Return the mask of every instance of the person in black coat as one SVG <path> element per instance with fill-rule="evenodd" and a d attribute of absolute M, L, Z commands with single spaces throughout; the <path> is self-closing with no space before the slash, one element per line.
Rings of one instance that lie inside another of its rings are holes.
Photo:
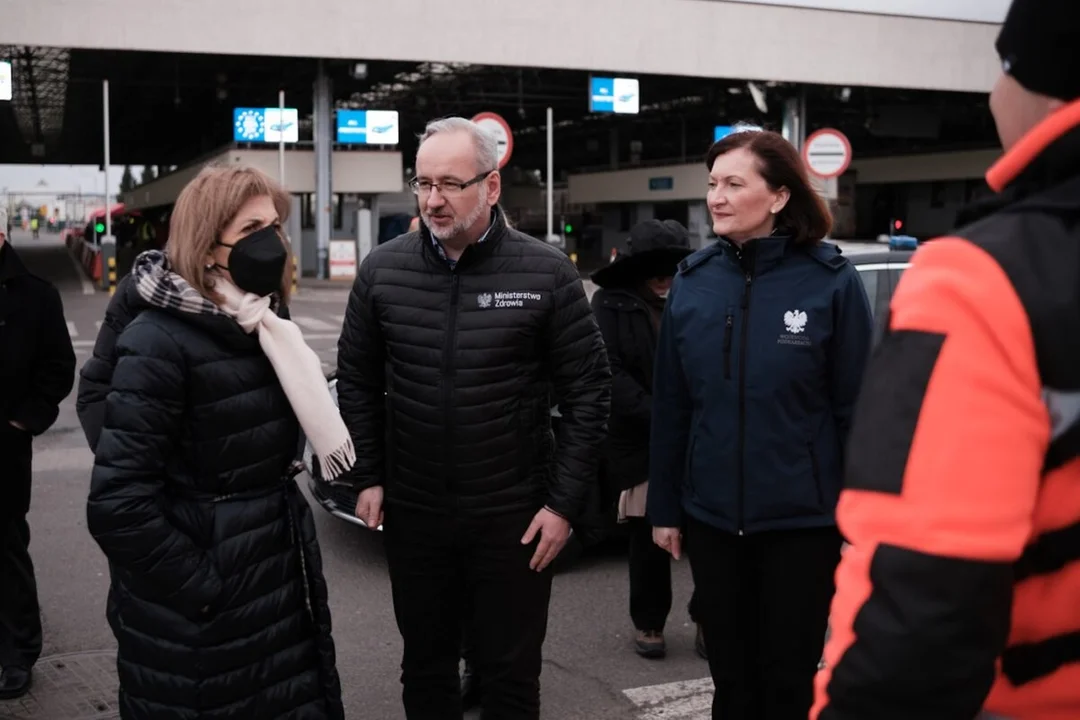
<path fill-rule="evenodd" d="M 139 300 L 112 306 L 133 316 L 115 339 L 113 369 L 98 376 L 105 393 L 104 411 L 95 415 L 94 386 L 84 399 L 82 420 L 96 455 L 87 509 L 88 529 L 109 560 L 111 583 L 106 615 L 117 638 L 121 717 L 125 720 L 186 718 L 337 719 L 344 718 L 322 562 L 310 509 L 293 480 L 299 427 L 311 438 L 327 477 L 338 477 L 354 460 L 348 432 L 334 410 L 316 355 L 303 342 L 298 328 L 273 312 L 288 299 L 290 263 L 281 228 L 290 207 L 287 193 L 263 173 L 238 166 L 206 168 L 181 194 L 172 217 L 168 254 L 150 250 L 138 257 L 128 284 Z"/>
<path fill-rule="evenodd" d="M 612 371 L 611 414 L 605 452 L 605 475 L 609 486 L 621 492 L 619 499 L 619 520 L 630 524 L 629 568 L 630 586 L 630 615 L 636 629 L 635 649 L 642 657 L 659 658 L 667 654 L 663 631 L 672 606 L 671 558 L 652 541 L 652 527 L 647 521 L 646 497 L 654 358 L 659 326 L 671 281 L 679 262 L 691 253 L 687 229 L 675 220 L 646 220 L 632 228 L 625 253 L 619 253 L 612 263 L 592 273 L 592 279 L 599 287 L 591 303 L 606 344 Z M 696 646 L 699 653 L 705 653 L 699 629 Z M 691 618 L 696 615 L 691 601 Z"/>
<path fill-rule="evenodd" d="M 498 202 L 501 190 L 496 139 L 465 118 L 446 118 L 427 125 L 416 158 L 416 176 L 410 183 L 421 207 L 421 228 L 375 248 L 362 262 L 349 299 L 338 349 L 338 390 L 341 410 L 358 450 L 358 461 L 346 477 L 359 494 L 356 513 L 370 529 L 382 524 L 396 618 L 404 641 L 402 674 L 404 711 L 410 720 L 461 719 L 460 664 L 463 627 L 474 647 L 473 661 L 481 678 L 482 715 L 503 720 L 537 720 L 540 716 L 540 679 L 552 581 L 550 564 L 562 550 L 596 480 L 597 457 L 608 414 L 610 376 L 604 345 L 577 270 L 563 252 L 508 227 Z M 557 435 L 552 432 L 551 405 L 563 412 Z"/>
<path fill-rule="evenodd" d="M 59 405 L 72 390 L 76 363 L 59 292 L 48 282 L 30 273 L 6 238 L 0 232 L 0 461 L 4 470 L 0 471 L 0 669 L 0 699 L 14 699 L 28 692 L 31 681 L 31 669 L 42 651 L 42 632 L 34 570 L 29 552 L 30 530 L 26 518 L 30 506 L 32 466 L 32 439 L 48 430 L 58 418 Z"/>

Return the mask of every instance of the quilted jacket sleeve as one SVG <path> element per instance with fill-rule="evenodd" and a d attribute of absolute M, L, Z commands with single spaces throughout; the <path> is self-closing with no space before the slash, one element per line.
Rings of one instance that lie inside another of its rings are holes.
<path fill-rule="evenodd" d="M 39 344 L 35 355 L 36 359 L 29 383 L 29 392 L 18 406 L 12 409 L 12 419 L 19 421 L 34 436 L 44 434 L 55 422 L 59 413 L 59 405 L 70 393 L 74 384 L 76 360 L 70 336 L 65 323 L 63 304 L 59 293 L 53 286 L 42 283 L 40 293 L 36 299 L 40 306 Z"/>
<path fill-rule="evenodd" d="M 383 466 L 385 447 L 385 348 L 380 326 L 373 309 L 372 290 L 376 256 L 369 256 L 362 264 L 348 300 L 343 328 L 338 347 L 337 389 L 340 412 L 349 430 L 356 449 L 357 461 L 349 472 L 341 477 L 339 481 L 350 484 L 357 491 L 383 484 Z"/>
<path fill-rule="evenodd" d="M 125 584 L 139 597 L 169 606 L 188 617 L 197 617 L 201 609 L 212 604 L 221 592 L 222 581 L 208 554 L 194 544 L 193 540 L 171 524 L 163 512 L 165 479 L 185 405 L 185 370 L 180 348 L 166 330 L 150 322 L 132 324 L 120 338 L 117 347 L 117 361 L 105 407 L 102 431 L 97 447 L 87 511 L 88 529 L 114 567 L 122 572 Z"/>
<path fill-rule="evenodd" d="M 558 267 L 553 295 L 554 310 L 548 329 L 549 364 L 551 368 L 555 397 L 561 417 L 556 445 L 558 454 L 556 479 L 550 491 L 547 507 L 554 512 L 573 521 L 584 508 L 591 486 L 597 482 L 598 460 L 602 443 L 606 436 L 610 408 L 611 374 L 603 337 L 594 316 L 577 271 L 568 258 Z"/>
<path fill-rule="evenodd" d="M 120 280 L 117 289 L 106 310 L 105 317 L 96 339 L 92 356 L 83 366 L 79 374 L 76 404 L 78 417 L 91 451 L 96 451 L 104 419 L 105 405 L 117 359 L 116 344 L 120 335 L 133 318 L 127 295 L 133 276 L 129 274 Z"/>

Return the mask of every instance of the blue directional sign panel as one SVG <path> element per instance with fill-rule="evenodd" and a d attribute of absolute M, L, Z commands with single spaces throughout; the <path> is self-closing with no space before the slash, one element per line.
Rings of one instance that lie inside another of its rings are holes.
<path fill-rule="evenodd" d="M 714 142 L 717 142 L 734 132 L 734 127 L 727 125 L 719 125 L 714 127 Z"/>
<path fill-rule="evenodd" d="M 294 108 L 285 108 L 283 114 L 280 108 L 234 108 L 234 141 L 248 143 L 278 143 L 282 141 L 289 143 L 299 142 L 299 125 L 298 110 Z"/>
<path fill-rule="evenodd" d="M 590 82 L 590 112 L 602 113 L 638 114 L 640 110 L 639 80 L 631 78 L 611 78 L 591 77 Z"/>
<path fill-rule="evenodd" d="M 396 145 L 399 141 L 399 119 L 397 111 L 362 110 L 337 110 L 337 142 L 343 144 L 363 144 Z"/>

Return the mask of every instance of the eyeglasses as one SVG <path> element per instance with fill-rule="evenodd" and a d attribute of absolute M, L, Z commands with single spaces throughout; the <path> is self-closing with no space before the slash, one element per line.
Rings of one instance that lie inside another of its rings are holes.
<path fill-rule="evenodd" d="M 441 195 L 448 197 L 458 196 L 467 188 L 480 182 L 496 170 L 489 170 L 481 173 L 466 182 L 460 182 L 448 180 L 436 183 L 426 179 L 413 178 L 409 182 L 409 186 L 416 195 L 427 195 L 434 189 L 438 189 Z"/>

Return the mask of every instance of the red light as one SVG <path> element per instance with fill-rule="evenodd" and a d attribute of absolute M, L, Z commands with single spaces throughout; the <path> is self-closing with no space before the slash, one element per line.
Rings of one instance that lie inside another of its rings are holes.
<path fill-rule="evenodd" d="M 901 230 L 903 226 L 903 222 L 900 220 L 896 220 L 894 224 L 895 229 L 899 231 L 900 230 Z"/>

